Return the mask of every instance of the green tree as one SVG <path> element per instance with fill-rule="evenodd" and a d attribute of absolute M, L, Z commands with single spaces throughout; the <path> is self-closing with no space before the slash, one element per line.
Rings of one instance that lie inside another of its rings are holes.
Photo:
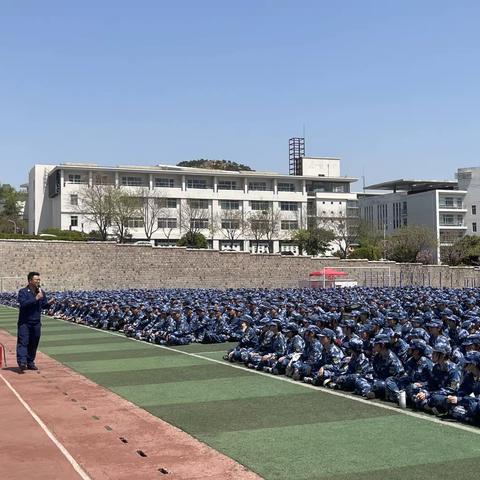
<path fill-rule="evenodd" d="M 330 230 L 323 228 L 312 228 L 306 229 L 297 230 L 292 237 L 291 240 L 299 246 L 301 253 L 305 252 L 309 255 L 315 256 L 320 254 L 324 254 L 330 249 L 330 244 L 335 238 L 335 234 Z"/>
<path fill-rule="evenodd" d="M 189 231 L 178 240 L 177 246 L 185 246 L 191 248 L 197 248 L 202 249 L 207 248 L 208 244 L 206 237 L 201 233 Z"/>
<path fill-rule="evenodd" d="M 456 240 L 453 244 L 442 248 L 442 262 L 452 266 L 459 265 L 480 265 L 480 237 L 467 235 Z"/>
<path fill-rule="evenodd" d="M 400 228 L 387 237 L 385 247 L 388 260 L 399 262 L 415 262 L 430 263 L 433 257 L 433 253 L 437 247 L 437 242 L 436 237 L 432 229 L 422 225 L 408 225 Z"/>
<path fill-rule="evenodd" d="M 358 245 L 348 256 L 348 258 L 359 259 L 378 260 L 382 258 L 384 246 L 383 243 L 383 239 L 378 230 L 374 229 L 370 223 L 361 220 L 358 225 Z"/>

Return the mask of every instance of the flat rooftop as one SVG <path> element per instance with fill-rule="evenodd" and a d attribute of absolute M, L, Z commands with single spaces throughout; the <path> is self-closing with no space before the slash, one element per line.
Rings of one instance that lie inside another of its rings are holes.
<path fill-rule="evenodd" d="M 401 191 L 416 191 L 439 190 L 454 190 L 458 188 L 458 182 L 455 180 L 426 180 L 404 179 L 399 179 L 366 186 L 365 189 L 372 190 L 390 190 L 394 192 Z"/>

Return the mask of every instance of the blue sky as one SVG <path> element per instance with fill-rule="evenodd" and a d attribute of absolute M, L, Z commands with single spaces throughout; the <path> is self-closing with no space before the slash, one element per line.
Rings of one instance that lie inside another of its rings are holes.
<path fill-rule="evenodd" d="M 457 167 L 478 166 L 480 118 L 480 2 L 473 0 L 364 0 L 324 1 L 251 0 L 235 1 L 91 0 L 73 1 L 0 0 L 0 182 L 17 186 L 28 179 L 28 171 L 34 163 L 90 162 L 107 165 L 128 164 L 150 165 L 202 158 L 227 159 L 250 165 L 254 169 L 288 173 L 288 137 L 305 135 L 308 156 L 340 156 L 343 174 L 366 178 L 367 184 L 397 178 L 452 178 Z"/>

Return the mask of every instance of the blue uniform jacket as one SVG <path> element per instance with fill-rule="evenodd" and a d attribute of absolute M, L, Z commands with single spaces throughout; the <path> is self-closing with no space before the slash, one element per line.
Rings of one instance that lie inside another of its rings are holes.
<path fill-rule="evenodd" d="M 32 325 L 39 324 L 41 319 L 41 310 L 46 307 L 48 301 L 45 292 L 42 300 L 36 300 L 35 295 L 28 286 L 19 290 L 18 295 L 19 311 L 18 324 L 27 324 Z"/>

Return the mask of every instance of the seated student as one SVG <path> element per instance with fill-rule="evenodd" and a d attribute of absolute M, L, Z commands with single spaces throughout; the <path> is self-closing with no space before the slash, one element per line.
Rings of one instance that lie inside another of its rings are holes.
<path fill-rule="evenodd" d="M 340 373 L 332 377 L 330 382 L 325 385 L 329 388 L 345 390 L 346 391 L 353 391 L 355 388 L 355 383 L 359 377 L 372 378 L 372 374 L 373 372 L 369 360 L 363 352 L 363 343 L 361 339 L 353 336 L 349 341 L 343 343 L 343 347 L 347 356 L 343 359 L 344 361 L 340 367 Z"/>
<path fill-rule="evenodd" d="M 414 386 L 417 383 L 422 383 L 428 381 L 433 367 L 433 363 L 429 358 L 425 356 L 427 345 L 425 341 L 421 339 L 415 339 L 411 341 L 408 351 L 410 355 L 408 359 L 404 364 L 405 371 L 402 376 L 393 377 L 389 377 L 386 382 L 386 387 L 388 391 L 388 397 L 393 401 L 398 402 L 401 389 L 406 392 L 406 398 L 410 400 L 420 389 Z"/>
<path fill-rule="evenodd" d="M 320 342 L 323 348 L 318 362 L 312 370 L 312 375 L 304 377 L 303 381 L 306 383 L 310 383 L 321 387 L 326 382 L 330 382 L 332 377 L 340 373 L 340 365 L 344 355 L 341 349 L 335 345 L 335 333 L 332 329 L 324 328 L 319 335 Z"/>
<path fill-rule="evenodd" d="M 317 326 L 311 325 L 305 329 L 304 337 L 305 343 L 304 349 L 299 359 L 287 367 L 286 371 L 286 375 L 291 377 L 295 380 L 300 380 L 305 376 L 310 376 L 313 368 L 318 362 L 321 356 L 322 346 L 317 337 L 321 330 Z"/>
<path fill-rule="evenodd" d="M 424 382 L 415 382 L 413 387 L 419 389 L 418 393 L 412 395 L 411 401 L 416 408 L 432 411 L 437 414 L 445 414 L 448 410 L 447 397 L 456 393 L 458 389 L 460 381 L 460 372 L 455 364 L 448 359 L 451 353 L 451 348 L 446 342 L 438 342 L 433 348 L 432 358 L 434 365 L 428 379 Z"/>
<path fill-rule="evenodd" d="M 374 355 L 372 360 L 373 374 L 373 379 L 363 377 L 359 377 L 356 382 L 355 389 L 355 393 L 359 394 L 368 399 L 379 398 L 391 399 L 386 397 L 388 393 L 386 390 L 386 382 L 387 378 L 400 376 L 404 370 L 400 360 L 390 349 L 390 339 L 387 335 L 379 334 L 374 339 Z"/>
<path fill-rule="evenodd" d="M 463 380 L 456 394 L 447 396 L 447 402 L 449 406 L 451 415 L 458 420 L 479 425 L 480 425 L 480 352 L 472 351 L 465 356 L 463 364 L 464 375 Z"/>
<path fill-rule="evenodd" d="M 240 321 L 240 326 L 242 333 L 242 335 L 237 346 L 227 352 L 223 359 L 233 362 L 235 361 L 240 362 L 247 362 L 250 352 L 254 350 L 258 345 L 258 337 L 256 332 L 252 325 L 253 319 L 248 315 L 244 315 Z"/>
<path fill-rule="evenodd" d="M 230 339 L 231 329 L 228 324 L 220 309 L 216 309 L 212 311 L 213 317 L 207 317 L 208 319 L 206 322 L 204 335 L 203 336 L 202 343 L 220 343 L 228 341 Z"/>
<path fill-rule="evenodd" d="M 271 373 L 275 375 L 284 374 L 288 365 L 299 359 L 305 346 L 305 343 L 303 339 L 298 333 L 299 327 L 293 322 L 288 324 L 284 330 L 286 337 L 286 341 L 285 352 L 283 356 L 279 357 L 277 361 L 273 364 Z"/>
<path fill-rule="evenodd" d="M 258 336 L 258 340 L 257 347 L 250 351 L 248 357 L 245 361 L 246 366 L 249 368 L 254 368 L 260 363 L 262 356 L 272 352 L 273 333 L 269 326 L 270 321 L 271 321 L 269 317 L 265 317 L 260 320 L 260 328 L 257 334 Z"/>
<path fill-rule="evenodd" d="M 259 370 L 263 370 L 270 373 L 272 372 L 272 367 L 277 361 L 280 358 L 285 354 L 286 348 L 286 340 L 281 328 L 281 322 L 277 320 L 274 320 L 268 323 L 270 329 L 272 333 L 271 348 L 271 352 L 268 352 L 263 355 L 262 356 L 259 362 L 255 367 Z"/>

